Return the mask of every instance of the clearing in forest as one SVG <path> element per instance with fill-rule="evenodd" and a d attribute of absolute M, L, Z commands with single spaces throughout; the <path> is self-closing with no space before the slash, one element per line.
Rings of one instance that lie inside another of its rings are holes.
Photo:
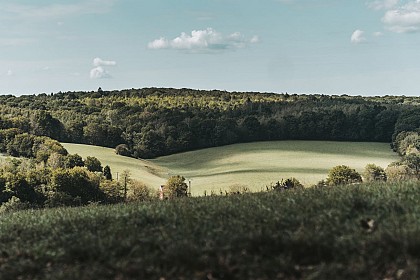
<path fill-rule="evenodd" d="M 241 186 L 246 187 L 254 191 L 265 190 L 265 186 L 272 184 L 283 178 L 295 177 L 307 187 L 327 177 L 328 170 L 337 165 L 347 165 L 362 173 L 367 163 L 373 163 L 384 168 L 390 163 L 398 159 L 397 155 L 392 151 L 387 143 L 345 142 L 319 141 L 274 141 L 266 142 L 246 143 L 198 150 L 161 157 L 151 160 L 140 160 L 116 155 L 112 149 L 86 145 L 64 143 L 63 146 L 72 154 L 76 153 L 85 158 L 89 156 L 95 156 L 102 162 L 103 166 L 110 165 L 114 178 L 124 170 L 130 170 L 132 178 L 142 181 L 151 187 L 156 189 L 166 181 L 170 175 L 181 175 L 191 181 L 192 195 L 203 195 L 205 190 L 209 195 L 213 191 L 227 190 Z"/>

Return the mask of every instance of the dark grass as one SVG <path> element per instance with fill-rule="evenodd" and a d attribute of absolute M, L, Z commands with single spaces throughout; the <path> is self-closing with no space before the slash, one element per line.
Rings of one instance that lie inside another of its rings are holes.
<path fill-rule="evenodd" d="M 207 197 L 107 206 L 24 211 L 0 215 L 0 279 L 341 279 L 420 279 L 420 182 L 394 185 L 383 185 L 379 184 L 241 195 L 226 197 Z M 360 222 L 369 218 L 375 221 L 374 229 L 365 229 Z"/>

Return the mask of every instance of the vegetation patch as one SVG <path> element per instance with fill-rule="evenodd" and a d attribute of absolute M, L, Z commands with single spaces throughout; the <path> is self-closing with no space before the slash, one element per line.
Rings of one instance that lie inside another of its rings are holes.
<path fill-rule="evenodd" d="M 26 210 L 1 214 L 0 241 L 0 279 L 277 279 L 418 279 L 420 275 L 420 229 L 420 182 L 396 184 L 374 183 L 348 186 L 302 189 L 296 188 L 285 191 L 275 191 L 253 194 L 191 198 L 112 205 L 38 210 Z"/>

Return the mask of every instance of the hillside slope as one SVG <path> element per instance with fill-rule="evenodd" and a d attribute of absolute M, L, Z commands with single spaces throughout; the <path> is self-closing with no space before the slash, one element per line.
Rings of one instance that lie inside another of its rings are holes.
<path fill-rule="evenodd" d="M 367 164 L 374 163 L 385 168 L 389 163 L 398 159 L 397 155 L 390 149 L 388 144 L 382 143 L 339 142 L 317 141 L 273 141 L 239 144 L 205 149 L 162 157 L 152 160 L 138 160 L 116 155 L 112 149 L 76 144 L 62 144 L 71 153 L 77 153 L 83 157 L 90 156 L 95 156 L 105 165 L 110 165 L 114 176 L 126 169 L 131 171 L 133 178 L 139 180 L 156 189 L 171 175 L 181 175 L 192 180 L 192 195 L 203 195 L 205 190 L 209 195 L 213 191 L 227 190 L 234 186 L 245 186 L 254 191 L 259 191 L 283 178 L 296 177 L 307 186 L 326 178 L 329 169 L 337 165 L 345 164 L 357 169 L 361 173 Z"/>

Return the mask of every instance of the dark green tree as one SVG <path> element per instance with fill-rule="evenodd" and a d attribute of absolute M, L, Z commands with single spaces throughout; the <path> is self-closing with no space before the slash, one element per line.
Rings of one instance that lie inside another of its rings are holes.
<path fill-rule="evenodd" d="M 73 168 L 77 166 L 79 167 L 83 167 L 84 166 L 84 162 L 81 156 L 77 154 L 68 154 L 64 160 L 64 163 L 66 168 Z"/>
<path fill-rule="evenodd" d="M 103 174 L 106 179 L 108 180 L 112 180 L 112 175 L 110 167 L 107 165 L 106 165 L 103 170 Z"/>
<path fill-rule="evenodd" d="M 92 157 L 88 156 L 84 162 L 84 165 L 89 171 L 94 172 L 102 172 L 102 167 L 101 163 L 96 157 Z"/>

